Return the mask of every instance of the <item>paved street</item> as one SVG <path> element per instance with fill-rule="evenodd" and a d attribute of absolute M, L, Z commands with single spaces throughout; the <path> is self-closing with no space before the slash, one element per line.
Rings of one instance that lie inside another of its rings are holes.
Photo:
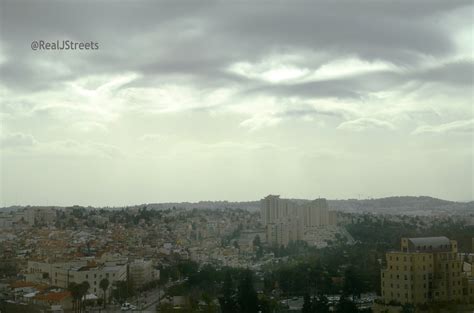
<path fill-rule="evenodd" d="M 138 297 L 129 300 L 128 302 L 137 307 L 137 310 L 130 310 L 125 312 L 140 312 L 144 313 L 151 312 L 156 312 L 156 306 L 159 302 L 160 297 L 163 297 L 164 293 L 161 288 L 157 288 L 143 293 Z M 108 313 L 123 312 L 120 305 L 108 305 L 105 309 L 102 307 L 88 308 L 88 312 L 101 313 Z"/>

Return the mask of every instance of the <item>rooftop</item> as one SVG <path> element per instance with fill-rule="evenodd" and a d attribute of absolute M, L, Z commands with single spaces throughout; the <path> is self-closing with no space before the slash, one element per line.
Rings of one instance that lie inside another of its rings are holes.
<path fill-rule="evenodd" d="M 446 237 L 442 236 L 440 237 L 428 237 L 412 238 L 408 238 L 408 247 L 410 251 L 432 251 L 451 250 L 451 241 Z"/>
<path fill-rule="evenodd" d="M 44 294 L 39 295 L 34 298 L 38 300 L 49 301 L 61 301 L 70 296 L 71 296 L 71 293 L 68 291 L 63 291 L 61 292 L 52 292 Z"/>

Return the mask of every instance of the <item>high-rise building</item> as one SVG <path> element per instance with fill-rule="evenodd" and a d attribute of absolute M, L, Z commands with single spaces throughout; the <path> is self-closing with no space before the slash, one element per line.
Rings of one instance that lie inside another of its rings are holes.
<path fill-rule="evenodd" d="M 314 227 L 328 225 L 329 223 L 329 216 L 328 205 L 326 199 L 317 199 L 305 204 L 300 206 L 300 213 L 299 215 L 301 218 L 305 227 Z"/>
<path fill-rule="evenodd" d="M 463 263 L 462 258 L 458 251 L 457 242 L 444 237 L 429 237 L 427 238 L 402 238 L 400 251 L 387 252 L 386 257 L 386 267 L 381 272 L 381 288 L 382 298 L 385 304 L 393 303 L 406 304 L 422 304 L 434 302 L 469 302 L 472 297 L 474 283 L 463 271 Z"/>
<path fill-rule="evenodd" d="M 329 211 L 326 199 L 318 199 L 299 205 L 294 201 L 287 199 L 283 199 L 278 195 L 270 195 L 261 200 L 261 220 L 266 230 L 267 242 L 272 245 L 287 246 L 290 241 L 304 240 L 305 231 L 322 226 L 333 225 L 337 224 L 335 212 Z"/>
<path fill-rule="evenodd" d="M 270 195 L 261 200 L 261 216 L 264 227 L 268 224 L 285 221 L 289 216 L 295 216 L 296 210 L 297 205 L 293 202 L 287 199 L 283 199 L 278 195 Z"/>
<path fill-rule="evenodd" d="M 282 221 L 274 223 L 267 224 L 266 229 L 266 239 L 271 245 L 286 246 L 291 242 L 303 240 L 303 226 L 300 219 L 296 218 L 290 219 L 286 221 Z"/>
<path fill-rule="evenodd" d="M 331 225 L 337 225 L 338 221 L 337 212 L 335 211 L 328 211 L 328 224 Z"/>

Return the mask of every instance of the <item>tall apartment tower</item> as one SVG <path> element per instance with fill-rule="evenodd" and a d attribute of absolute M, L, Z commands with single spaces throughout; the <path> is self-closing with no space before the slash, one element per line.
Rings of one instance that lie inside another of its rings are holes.
<path fill-rule="evenodd" d="M 276 211 L 277 211 L 279 206 L 280 196 L 278 195 L 269 195 L 263 199 L 260 200 L 261 213 L 261 217 L 263 225 L 265 226 L 270 223 L 272 223 L 275 221 Z"/>
<path fill-rule="evenodd" d="M 290 216 L 296 216 L 296 204 L 288 199 L 283 199 L 278 195 L 269 195 L 261 200 L 261 216 L 263 225 L 271 224 L 279 222 L 283 222 Z"/>
<path fill-rule="evenodd" d="M 299 209 L 299 215 L 302 220 L 303 225 L 306 227 L 315 227 L 320 226 L 329 225 L 329 214 L 328 205 L 326 199 L 317 199 L 303 205 Z"/>
<path fill-rule="evenodd" d="M 296 218 L 290 218 L 286 221 L 281 221 L 267 224 L 265 229 L 267 242 L 273 245 L 282 246 L 287 246 L 290 242 L 294 241 L 303 240 L 303 232 L 304 228 L 302 224 L 300 219 Z"/>
<path fill-rule="evenodd" d="M 428 237 L 426 238 L 401 238 L 401 251 L 391 252 L 386 253 L 386 268 L 381 270 L 381 285 L 382 297 L 386 305 L 391 302 L 417 304 L 423 304 L 433 302 L 466 302 L 466 286 L 467 280 L 463 272 L 463 261 L 458 252 L 457 242 L 444 237 Z"/>
<path fill-rule="evenodd" d="M 261 209 L 261 220 L 266 232 L 267 242 L 271 244 L 281 246 L 286 246 L 292 241 L 303 240 L 305 231 L 315 227 L 334 225 L 338 222 L 335 214 L 330 214 L 326 199 L 317 199 L 301 205 L 299 205 L 294 201 L 287 199 L 283 199 L 278 195 L 268 195 L 260 201 Z"/>

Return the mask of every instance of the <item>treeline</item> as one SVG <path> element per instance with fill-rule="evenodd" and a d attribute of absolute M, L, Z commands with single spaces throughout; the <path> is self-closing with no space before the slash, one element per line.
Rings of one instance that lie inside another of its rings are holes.
<path fill-rule="evenodd" d="M 255 313 L 261 311 L 263 313 L 274 311 L 270 309 L 276 306 L 275 302 L 272 307 L 272 303 L 263 295 L 258 296 L 255 287 L 255 274 L 251 271 L 246 269 L 226 268 L 217 268 L 211 265 L 206 265 L 199 267 L 197 263 L 190 261 L 183 261 L 175 265 L 161 269 L 163 283 L 176 280 L 180 283 L 172 285 L 167 291 L 167 295 L 172 296 L 180 296 L 185 295 L 189 297 L 189 308 L 190 312 L 194 312 L 198 311 L 200 301 L 205 303 L 205 312 L 217 312 L 217 305 L 211 299 L 217 299 L 223 313 L 238 313 L 242 312 L 251 313 Z"/>
<path fill-rule="evenodd" d="M 403 237 L 420 237 L 445 236 L 450 239 L 457 240 L 460 252 L 472 252 L 472 239 L 474 235 L 474 225 L 468 225 L 464 222 L 449 217 L 445 217 L 438 219 L 433 219 L 429 222 L 420 217 L 399 216 L 400 220 L 394 220 L 370 215 L 366 215 L 361 218 L 359 216 L 355 222 L 346 226 L 350 234 L 357 240 L 361 242 L 372 246 L 379 251 L 386 251 L 392 249 L 399 249 L 400 245 L 400 239 Z"/>
<path fill-rule="evenodd" d="M 332 307 L 338 312 L 359 312 L 353 300 L 360 297 L 361 293 L 374 290 L 373 283 L 361 272 L 361 268 L 346 265 L 339 268 L 334 272 L 326 262 L 330 262 L 334 256 L 332 254 L 304 261 L 297 261 L 287 264 L 266 269 L 262 272 L 255 273 L 247 269 L 225 268 L 217 268 L 211 265 L 207 265 L 200 267 L 195 262 L 185 261 L 162 270 L 164 274 L 162 283 L 179 279 L 179 283 L 172 286 L 166 291 L 168 296 L 189 296 L 189 312 L 196 312 L 202 310 L 209 312 L 217 312 L 217 305 L 212 299 L 218 302 L 223 313 L 231 313 L 276 312 L 284 306 L 280 301 L 286 299 L 305 295 L 306 312 L 325 312 L 323 308 L 328 310 Z M 324 296 L 330 294 L 337 294 L 342 295 L 340 300 L 336 303 L 329 303 Z M 205 302 L 205 310 L 197 304 Z"/>

